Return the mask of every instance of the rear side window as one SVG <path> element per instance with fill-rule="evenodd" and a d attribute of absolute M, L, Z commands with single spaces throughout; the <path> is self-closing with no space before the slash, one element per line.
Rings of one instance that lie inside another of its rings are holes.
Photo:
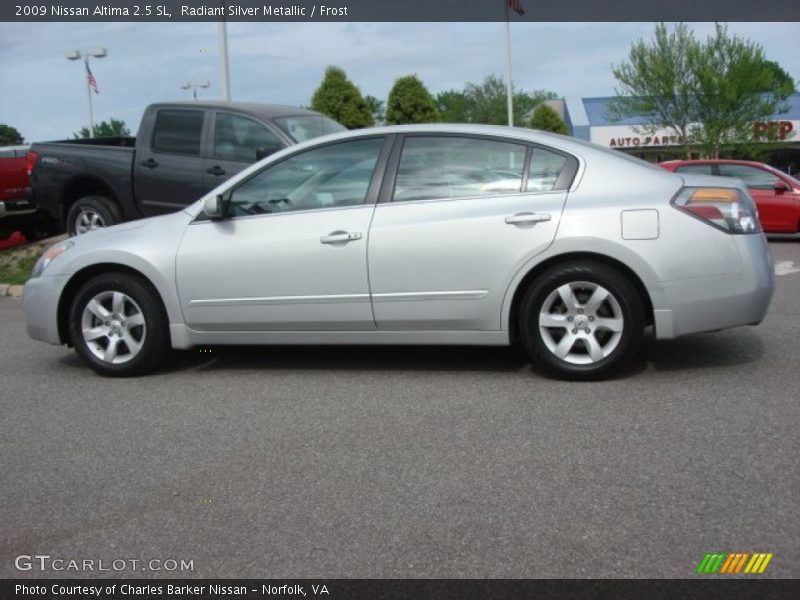
<path fill-rule="evenodd" d="M 214 155 L 216 159 L 246 162 L 255 162 L 257 151 L 261 148 L 275 150 L 284 146 L 280 139 L 263 125 L 249 118 L 223 113 L 217 113 L 214 130 Z"/>
<path fill-rule="evenodd" d="M 393 201 L 405 201 L 499 195 L 520 192 L 526 153 L 526 146 L 502 141 L 477 138 L 436 136 L 432 137 L 410 137 L 405 140 L 400 160 L 393 198 Z"/>
<path fill-rule="evenodd" d="M 204 111 L 194 110 L 162 110 L 157 113 L 152 143 L 152 151 L 195 156 L 199 156 L 201 148 L 201 139 L 204 117 Z"/>
<path fill-rule="evenodd" d="M 773 174 L 765 170 L 750 166 L 745 165 L 725 164 L 719 164 L 719 176 L 732 177 L 741 179 L 747 187 L 758 189 L 772 189 L 774 184 L 781 179 Z"/>
<path fill-rule="evenodd" d="M 570 159 L 563 155 L 539 148 L 534 148 L 532 151 L 530 169 L 526 189 L 529 192 L 542 192 L 555 190 L 561 176 L 567 166 Z"/>
<path fill-rule="evenodd" d="M 676 172 L 683 173 L 691 174 L 712 175 L 713 173 L 711 164 L 694 164 L 692 165 L 682 165 L 676 168 Z"/>

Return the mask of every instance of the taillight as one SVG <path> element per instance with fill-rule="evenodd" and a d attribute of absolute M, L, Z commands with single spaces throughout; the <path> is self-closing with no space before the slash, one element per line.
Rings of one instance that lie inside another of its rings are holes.
<path fill-rule="evenodd" d="M 28 151 L 26 157 L 26 170 L 29 177 L 30 177 L 38 157 L 37 153 L 32 151 Z"/>
<path fill-rule="evenodd" d="M 739 234 L 758 233 L 762 231 L 756 206 L 750 196 L 735 188 L 688 187 L 683 189 L 673 201 L 676 207 L 726 232 Z"/>

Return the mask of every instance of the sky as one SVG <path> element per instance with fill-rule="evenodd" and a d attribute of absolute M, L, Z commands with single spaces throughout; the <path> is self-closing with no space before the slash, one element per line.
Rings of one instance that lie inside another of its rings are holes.
<path fill-rule="evenodd" d="M 220 99 L 216 23 L 0 23 L 0 122 L 15 126 L 29 142 L 66 138 L 87 124 L 87 99 L 84 68 L 80 61 L 69 61 L 64 57 L 66 50 L 107 47 L 108 57 L 91 62 L 100 93 L 93 96 L 95 121 L 121 117 L 135 134 L 143 110 L 151 102 L 191 99 L 191 91 L 179 89 L 184 82 L 210 80 L 210 88 L 199 91 L 201 99 Z M 434 94 L 449 89 L 461 89 L 467 81 L 479 82 L 488 74 L 504 75 L 504 23 L 228 23 L 231 99 L 307 106 L 327 64 L 342 67 L 363 92 L 385 100 L 395 78 L 415 72 Z M 544 89 L 562 96 L 606 96 L 615 94 L 611 66 L 624 60 L 633 41 L 653 35 L 653 23 L 519 23 L 511 24 L 513 79 L 516 88 L 528 91 Z M 795 23 L 730 23 L 729 31 L 762 44 L 768 58 L 777 61 L 796 81 L 800 79 L 800 46 Z M 691 24 L 701 39 L 713 32 L 712 23 Z"/>

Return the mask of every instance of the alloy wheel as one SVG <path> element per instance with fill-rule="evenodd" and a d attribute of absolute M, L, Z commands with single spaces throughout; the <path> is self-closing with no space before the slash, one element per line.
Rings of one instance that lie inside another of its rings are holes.
<path fill-rule="evenodd" d="M 140 352 L 146 336 L 146 325 L 143 313 L 139 306 L 130 296 L 118 291 L 104 291 L 94 296 L 86 305 L 82 313 L 81 328 L 84 341 L 94 356 L 109 364 L 122 364 L 131 360 Z"/>

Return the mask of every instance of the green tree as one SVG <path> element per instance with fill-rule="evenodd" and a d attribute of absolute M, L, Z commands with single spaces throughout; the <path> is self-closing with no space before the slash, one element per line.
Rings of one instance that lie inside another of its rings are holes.
<path fill-rule="evenodd" d="M 566 124 L 553 108 L 541 102 L 534 110 L 530 120 L 529 126 L 534 129 L 556 133 L 565 135 L 569 135 L 569 130 Z"/>
<path fill-rule="evenodd" d="M 376 125 L 380 125 L 384 124 L 385 111 L 384 102 L 376 97 L 367 94 L 364 98 L 373 117 L 373 120 Z"/>
<path fill-rule="evenodd" d="M 374 121 L 369 105 L 362 95 L 358 87 L 348 79 L 344 70 L 336 66 L 328 66 L 322 81 L 312 96 L 311 109 L 329 116 L 349 129 L 354 129 L 373 126 Z"/>
<path fill-rule="evenodd" d="M 636 128 L 638 133 L 653 133 L 659 129 L 665 129 L 682 140 L 686 157 L 690 155 L 689 128 L 693 118 L 692 109 L 693 97 L 696 87 L 696 76 L 692 68 L 694 57 L 699 53 L 699 45 L 691 30 L 683 23 L 677 24 L 672 33 L 663 23 L 656 26 L 654 38 L 649 42 L 640 39 L 633 44 L 629 52 L 628 60 L 617 66 L 612 66 L 612 73 L 621 86 L 615 90 L 617 95 L 609 106 L 609 115 L 612 120 L 620 120 L 631 115 L 642 116 L 646 122 L 644 126 Z"/>
<path fill-rule="evenodd" d="M 468 82 L 461 92 L 454 90 L 441 93 L 437 96 L 437 103 L 443 122 L 462 122 L 505 125 L 508 121 L 507 112 L 507 93 L 505 81 L 496 75 L 489 75 L 480 83 Z M 555 93 L 539 90 L 531 93 L 520 90 L 514 90 L 513 95 L 514 124 L 520 126 L 526 126 L 526 115 L 543 100 L 557 98 Z"/>
<path fill-rule="evenodd" d="M 443 122 L 452 123 L 463 123 L 470 122 L 470 104 L 469 100 L 463 92 L 455 90 L 449 90 L 437 94 L 435 100 L 438 111 Z"/>
<path fill-rule="evenodd" d="M 694 109 L 698 126 L 691 128 L 690 139 L 703 156 L 719 158 L 721 152 L 735 149 L 740 153 L 760 141 L 754 132 L 754 122 L 766 120 L 775 114 L 789 110 L 783 102 L 793 86 L 782 80 L 775 69 L 766 66 L 768 62 L 760 45 L 728 34 L 726 26 L 717 24 L 714 37 L 710 37 L 699 53 L 693 66 L 696 73 L 697 91 Z"/>
<path fill-rule="evenodd" d="M 94 133 L 95 137 L 127 137 L 131 136 L 131 132 L 123 120 L 111 118 L 100 122 L 94 125 Z M 83 126 L 80 131 L 73 134 L 73 139 L 84 139 L 90 137 L 88 127 Z"/>
<path fill-rule="evenodd" d="M 651 133 L 664 128 L 681 140 L 684 155 L 688 157 L 694 149 L 707 157 L 718 157 L 723 153 L 746 153 L 758 140 L 753 125 L 787 109 L 783 102 L 795 84 L 780 66 L 766 59 L 760 45 L 728 34 L 726 26 L 717 23 L 715 33 L 704 42 L 698 41 L 688 27 L 681 23 L 670 32 L 665 24 L 657 24 L 653 40 L 649 42 L 640 39 L 631 46 L 628 60 L 611 69 L 619 84 L 617 96 L 608 109 L 612 119 L 617 120 L 633 115 L 643 116 L 646 125 L 636 128 L 641 133 Z"/>
<path fill-rule="evenodd" d="M 440 120 L 435 100 L 419 78 L 415 75 L 409 75 L 397 79 L 389 93 L 386 114 L 386 124 L 432 123 Z"/>
<path fill-rule="evenodd" d="M 24 143 L 24 139 L 20 132 L 15 127 L 0 123 L 0 145 L 18 145 Z"/>

